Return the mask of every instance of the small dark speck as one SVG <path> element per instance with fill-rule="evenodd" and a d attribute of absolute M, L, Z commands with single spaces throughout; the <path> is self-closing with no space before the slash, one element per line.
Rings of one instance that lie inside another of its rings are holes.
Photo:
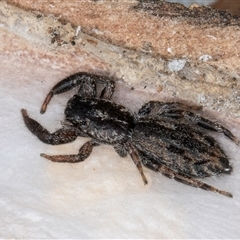
<path fill-rule="evenodd" d="M 133 87 L 131 87 L 131 90 L 135 90 L 135 88 Z"/>
<path fill-rule="evenodd" d="M 146 87 L 148 86 L 144 86 L 144 89 L 148 88 Z"/>
<path fill-rule="evenodd" d="M 77 43 L 75 41 L 71 41 L 71 43 L 73 46 Z"/>

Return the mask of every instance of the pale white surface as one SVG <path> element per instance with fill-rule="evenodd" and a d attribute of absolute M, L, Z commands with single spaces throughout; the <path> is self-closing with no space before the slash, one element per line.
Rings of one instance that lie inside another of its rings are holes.
<path fill-rule="evenodd" d="M 124 159 L 120 158 L 109 145 L 95 148 L 92 155 L 85 162 L 76 164 L 67 164 L 53 163 L 39 156 L 41 152 L 50 154 L 63 153 L 77 153 L 79 148 L 86 139 L 81 139 L 71 144 L 59 146 L 52 146 L 44 144 L 31 134 L 25 126 L 20 113 L 20 108 L 26 108 L 31 116 L 39 121 L 51 131 L 60 127 L 60 122 L 63 118 L 64 105 L 73 92 L 54 98 L 51 103 L 46 114 L 40 115 L 39 111 L 42 102 L 47 92 L 60 78 L 57 69 L 50 72 L 36 66 L 34 70 L 28 67 L 22 68 L 13 61 L 9 64 L 7 60 L 0 63 L 1 72 L 0 77 L 0 122 L 1 126 L 0 133 L 1 140 L 0 157 L 0 207 L 1 211 L 0 220 L 0 238 L 7 238 L 170 238 L 240 238 L 240 166 L 239 162 L 240 148 L 223 137 L 220 138 L 231 159 L 234 169 L 233 174 L 205 180 L 210 184 L 233 193 L 233 199 L 187 186 L 146 169 L 144 169 L 150 185 L 144 186 L 138 172 L 129 157 Z M 126 96 L 120 93 L 119 98 L 125 99 L 126 104 L 132 103 L 135 98 L 137 106 L 146 96 L 138 93 L 134 95 L 134 91 Z M 235 134 L 240 128 L 234 125 L 232 129 Z M 146 97 L 151 99 L 151 94 Z"/>

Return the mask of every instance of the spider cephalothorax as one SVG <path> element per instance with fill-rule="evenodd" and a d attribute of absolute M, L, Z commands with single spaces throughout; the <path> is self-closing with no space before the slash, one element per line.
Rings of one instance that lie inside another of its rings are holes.
<path fill-rule="evenodd" d="M 155 101 L 151 101 L 143 106 L 136 114 L 132 113 L 124 106 L 114 103 L 111 99 L 115 86 L 114 81 L 109 78 L 82 72 L 70 76 L 64 79 L 54 86 L 47 96 L 41 108 L 41 113 L 45 112 L 48 104 L 53 96 L 60 93 L 65 92 L 75 87 L 79 87 L 78 94 L 73 96 L 68 102 L 65 111 L 65 120 L 62 128 L 51 134 L 37 122 L 28 116 L 26 110 L 22 109 L 22 114 L 27 128 L 43 142 L 54 145 L 72 142 L 78 137 L 88 137 L 92 138 L 80 148 L 78 155 L 52 155 L 41 154 L 41 156 L 56 162 L 69 162 L 73 163 L 83 161 L 91 154 L 93 147 L 103 144 L 107 144 L 112 145 L 117 153 L 122 157 L 130 155 L 137 167 L 146 185 L 147 180 L 143 172 L 142 165 L 159 172 L 168 177 L 173 178 L 181 182 L 192 186 L 219 193 L 229 197 L 233 197 L 230 193 L 220 190 L 198 180 L 197 177 L 201 178 L 216 175 L 222 173 L 231 173 L 232 167 L 230 166 L 228 158 L 215 139 L 205 132 L 208 130 L 222 133 L 233 141 L 238 144 L 236 137 L 228 130 L 220 125 L 202 117 L 195 112 L 202 108 L 198 106 L 189 106 L 185 104 L 177 102 L 173 102 L 167 103 Z"/>

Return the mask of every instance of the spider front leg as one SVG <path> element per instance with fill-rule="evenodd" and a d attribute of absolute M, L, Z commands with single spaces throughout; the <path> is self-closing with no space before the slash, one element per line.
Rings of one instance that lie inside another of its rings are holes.
<path fill-rule="evenodd" d="M 75 140 L 77 137 L 81 135 L 78 129 L 72 128 L 60 129 L 54 133 L 50 133 L 35 120 L 29 117 L 26 110 L 22 109 L 21 111 L 25 124 L 29 130 L 43 142 L 49 144 L 54 145 L 58 145 L 71 142 Z M 43 153 L 39 155 L 52 161 L 57 162 L 70 162 L 72 163 L 84 161 L 91 153 L 94 146 L 98 146 L 99 144 L 95 142 L 91 141 L 89 141 L 84 144 L 80 149 L 78 154 L 76 155 L 55 155 L 51 156 Z"/>
<path fill-rule="evenodd" d="M 230 193 L 222 190 L 220 190 L 212 186 L 193 178 L 181 173 L 178 173 L 174 171 L 166 166 L 159 163 L 155 161 L 152 161 L 143 157 L 142 158 L 142 162 L 144 165 L 152 170 L 162 173 L 165 176 L 169 178 L 174 179 L 182 183 L 189 185 L 193 187 L 200 188 L 209 191 L 222 194 L 222 195 L 233 198 L 232 197 L 234 196 Z"/>
<path fill-rule="evenodd" d="M 62 128 L 53 133 L 49 133 L 49 131 L 47 130 L 40 124 L 35 120 L 29 117 L 26 110 L 22 109 L 21 111 L 26 127 L 40 140 L 45 143 L 53 145 L 57 145 L 71 142 L 75 140 L 80 135 L 79 131 L 75 128 Z"/>
<path fill-rule="evenodd" d="M 70 90 L 78 86 L 79 86 L 79 88 L 78 95 L 84 98 L 98 97 L 97 96 L 97 84 L 104 84 L 105 86 L 101 92 L 100 94 L 100 98 L 109 99 L 110 99 L 114 91 L 115 86 L 114 81 L 107 77 L 95 75 L 93 74 L 83 72 L 79 72 L 63 79 L 52 88 L 46 97 L 43 103 L 41 108 L 40 113 L 45 113 L 47 106 L 54 95 L 60 94 Z"/>
<path fill-rule="evenodd" d="M 83 161 L 87 158 L 89 157 L 92 152 L 92 150 L 94 146 L 98 146 L 99 144 L 96 143 L 91 141 L 89 141 L 84 144 L 83 145 L 80 149 L 78 154 L 76 155 L 49 155 L 42 153 L 39 155 L 45 158 L 54 162 L 64 162 L 75 163 Z"/>

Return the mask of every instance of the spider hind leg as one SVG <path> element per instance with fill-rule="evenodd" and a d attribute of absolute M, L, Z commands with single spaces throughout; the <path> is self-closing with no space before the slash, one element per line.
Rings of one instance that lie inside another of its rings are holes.
<path fill-rule="evenodd" d="M 149 160 L 145 158 L 142 158 L 142 161 L 144 165 L 152 170 L 159 172 L 165 176 L 171 179 L 173 179 L 187 185 L 209 191 L 221 194 L 228 197 L 232 198 L 234 196 L 230 193 L 222 190 L 220 190 L 212 186 L 198 180 L 198 179 L 190 177 L 184 174 L 176 172 L 166 166 L 161 164 L 154 161 Z"/>

